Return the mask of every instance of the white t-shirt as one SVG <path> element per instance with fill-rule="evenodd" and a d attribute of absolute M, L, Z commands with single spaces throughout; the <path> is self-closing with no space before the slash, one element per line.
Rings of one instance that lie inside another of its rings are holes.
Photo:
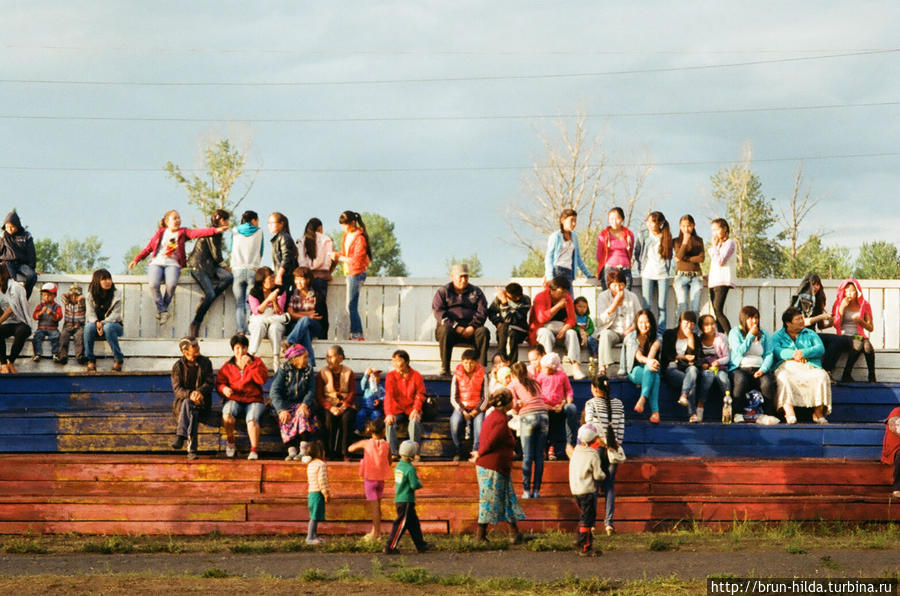
<path fill-rule="evenodd" d="M 646 261 L 640 277 L 655 280 L 661 280 L 669 278 L 665 260 L 659 255 L 660 243 L 660 238 L 652 233 L 648 235 L 645 251 L 647 255 Z"/>
<path fill-rule="evenodd" d="M 175 257 L 177 250 L 177 245 L 178 231 L 173 232 L 166 228 L 162 236 L 157 252 L 154 257 L 150 260 L 150 264 L 164 267 L 169 266 L 179 267 L 180 266 Z"/>
<path fill-rule="evenodd" d="M 574 256 L 574 245 L 571 240 L 567 241 L 563 239 L 561 242 L 559 252 L 556 261 L 555 266 L 558 267 L 574 270 L 574 264 L 573 260 Z"/>
<path fill-rule="evenodd" d="M 760 340 L 754 340 L 740 362 L 740 368 L 758 368 L 762 365 L 763 359 L 763 346 Z"/>

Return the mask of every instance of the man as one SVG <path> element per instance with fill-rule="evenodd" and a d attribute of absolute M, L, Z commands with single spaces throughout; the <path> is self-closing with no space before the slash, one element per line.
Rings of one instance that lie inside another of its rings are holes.
<path fill-rule="evenodd" d="M 635 317 L 642 307 L 639 297 L 633 292 L 626 289 L 627 278 L 624 272 L 618 269 L 612 269 L 608 272 L 606 280 L 608 289 L 598 295 L 595 309 L 598 329 L 598 375 L 606 375 L 608 367 L 618 359 L 614 355 L 614 347 L 622 342 L 625 336 L 633 330 Z M 624 369 L 624 365 L 620 364 L 620 370 Z"/>
<path fill-rule="evenodd" d="M 260 422 L 266 408 L 263 398 L 263 387 L 268 378 L 268 371 L 262 359 L 248 354 L 249 339 L 243 334 L 236 334 L 229 342 L 234 356 L 223 364 L 216 378 L 216 389 L 225 402 L 222 411 L 223 423 L 226 433 L 226 457 L 233 458 L 237 455 L 234 437 L 235 424 L 238 417 L 245 418 L 251 449 L 247 460 L 258 460 L 257 450 L 260 434 Z"/>
<path fill-rule="evenodd" d="M 171 445 L 173 449 L 180 450 L 187 443 L 187 459 L 192 460 L 198 458 L 198 427 L 201 420 L 207 422 L 211 407 L 211 396 L 213 385 L 213 377 L 211 361 L 201 354 L 196 338 L 183 338 L 179 343 L 179 348 L 183 356 L 172 366 L 171 380 L 174 394 L 173 411 L 177 423 L 176 438 Z"/>
<path fill-rule="evenodd" d="M 547 288 L 534 297 L 532 310 L 530 316 L 530 341 L 532 345 L 538 343 L 543 346 L 547 354 L 552 354 L 555 342 L 564 342 L 567 352 L 565 362 L 571 366 L 573 379 L 582 379 L 586 376 L 580 366 L 581 349 L 579 336 L 575 328 L 576 319 L 573 299 L 569 293 L 570 283 L 565 277 L 559 276 L 554 278 L 547 284 Z"/>
<path fill-rule="evenodd" d="M 36 263 L 36 253 L 32 236 L 28 231 L 23 228 L 19 217 L 15 210 L 6 216 L 0 236 L 0 266 L 7 267 L 11 279 L 21 282 L 26 291 L 26 296 L 29 300 L 38 276 L 35 271 Z"/>
<path fill-rule="evenodd" d="M 441 376 L 450 376 L 450 360 L 453 347 L 458 343 L 472 344 L 478 352 L 479 363 L 486 368 L 489 333 L 484 326 L 487 315 L 487 306 L 486 299 L 480 288 L 469 284 L 469 272 L 467 264 L 454 264 L 451 269 L 451 282 L 437 291 L 434 297 L 432 306 L 437 323 L 435 337 L 439 344 L 441 361 Z"/>

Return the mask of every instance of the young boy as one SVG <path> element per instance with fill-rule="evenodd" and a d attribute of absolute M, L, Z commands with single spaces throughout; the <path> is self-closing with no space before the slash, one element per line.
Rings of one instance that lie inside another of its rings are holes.
<path fill-rule="evenodd" d="M 33 362 L 39 362 L 42 356 L 42 345 L 45 338 L 51 340 L 51 353 L 55 354 L 59 351 L 60 335 L 58 327 L 60 321 L 63 317 L 62 308 L 56 303 L 57 287 L 54 283 L 47 283 L 42 285 L 40 293 L 42 301 L 36 306 L 32 318 L 38 322 L 38 328 L 34 333 L 32 341 L 33 347 Z"/>
<path fill-rule="evenodd" d="M 577 435 L 579 443 L 572 452 L 569 467 L 569 479 L 570 489 L 580 510 L 580 514 L 577 537 L 578 555 L 583 556 L 594 556 L 602 554 L 600 550 L 594 551 L 592 532 L 596 520 L 597 488 L 605 478 L 598 449 L 602 444 L 595 427 L 591 424 L 584 424 L 579 429 Z"/>
<path fill-rule="evenodd" d="M 83 331 L 85 323 L 85 300 L 82 294 L 82 288 L 78 283 L 73 283 L 62 297 L 64 312 L 63 327 L 60 336 L 59 350 L 54 357 L 54 362 L 61 364 L 66 364 L 68 360 L 68 349 L 70 340 L 74 340 L 75 356 L 78 363 L 83 365 L 88 362 L 84 354 L 84 346 Z"/>
<path fill-rule="evenodd" d="M 356 416 L 355 425 L 357 432 L 363 432 L 366 428 L 368 422 L 384 417 L 383 408 L 385 390 L 383 386 L 379 384 L 380 374 L 380 370 L 371 367 L 367 368 L 360 382 L 360 387 L 363 392 L 363 397 L 362 402 Z"/>
<path fill-rule="evenodd" d="M 419 520 L 415 510 L 415 491 L 422 487 L 412 462 L 417 453 L 418 447 L 414 441 L 406 440 L 399 447 L 400 460 L 397 464 L 394 471 L 395 489 L 395 502 L 397 513 L 397 517 L 394 522 L 386 545 L 382 551 L 386 554 L 396 554 L 398 545 L 404 530 L 408 530 L 418 552 L 425 552 L 429 545 L 424 541 Z"/>
<path fill-rule="evenodd" d="M 497 295 L 487 311 L 488 318 L 495 325 L 496 329 L 498 348 L 510 364 L 518 361 L 518 354 L 519 344 L 528 337 L 528 313 L 531 307 L 531 299 L 523 293 L 521 285 L 517 283 L 511 283 L 503 288 L 498 290 Z"/>
<path fill-rule="evenodd" d="M 473 462 L 477 456 L 481 427 L 488 402 L 488 382 L 484 368 L 477 362 L 478 352 L 473 349 L 468 349 L 463 352 L 461 362 L 454 371 L 450 389 L 450 402 L 453 408 L 450 420 L 451 433 L 456 452 L 452 460 L 457 462 L 461 460 L 463 455 L 463 433 L 468 430 L 468 425 L 472 424 L 473 445 L 469 460 Z"/>

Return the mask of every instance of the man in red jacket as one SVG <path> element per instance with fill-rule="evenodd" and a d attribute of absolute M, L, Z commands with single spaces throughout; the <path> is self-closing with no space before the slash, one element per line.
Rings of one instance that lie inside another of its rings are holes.
<path fill-rule="evenodd" d="M 534 297 L 530 318 L 530 341 L 532 345 L 541 344 L 548 354 L 553 352 L 554 345 L 558 342 L 564 342 L 567 350 L 566 361 L 571 365 L 573 378 L 582 379 L 586 377 L 580 367 L 581 349 L 580 340 L 576 328 L 576 318 L 573 300 L 569 292 L 571 286 L 569 280 L 563 277 L 556 277 L 548 282 L 547 288 Z"/>
<path fill-rule="evenodd" d="M 247 431 L 252 449 L 247 459 L 252 460 L 258 459 L 257 449 L 260 433 L 260 420 L 266 408 L 263 399 L 263 387 L 269 375 L 263 360 L 248 354 L 249 341 L 245 335 L 237 334 L 231 338 L 230 343 L 234 356 L 221 366 L 216 379 L 216 389 L 225 402 L 222 410 L 223 424 L 227 435 L 226 457 L 233 459 L 236 455 L 236 446 L 234 440 L 235 418 L 242 417 L 246 418 Z"/>

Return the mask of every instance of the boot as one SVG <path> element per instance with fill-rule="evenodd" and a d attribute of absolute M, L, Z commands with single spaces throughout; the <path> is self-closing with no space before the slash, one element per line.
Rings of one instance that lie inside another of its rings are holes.
<path fill-rule="evenodd" d="M 512 544 L 521 544 L 524 540 L 524 536 L 518 528 L 516 522 L 509 522 L 510 531 L 510 535 Z"/>
<path fill-rule="evenodd" d="M 875 368 L 875 356 L 874 351 L 869 352 L 865 350 L 863 354 L 867 365 L 868 373 L 868 379 L 867 379 L 869 383 L 876 383 Z"/>
<path fill-rule="evenodd" d="M 487 524 L 478 524 L 476 528 L 475 540 L 479 542 L 487 542 Z"/>
<path fill-rule="evenodd" d="M 852 369 L 862 351 L 851 349 L 848 353 L 843 373 L 841 378 L 841 382 L 853 382 L 852 375 Z"/>

